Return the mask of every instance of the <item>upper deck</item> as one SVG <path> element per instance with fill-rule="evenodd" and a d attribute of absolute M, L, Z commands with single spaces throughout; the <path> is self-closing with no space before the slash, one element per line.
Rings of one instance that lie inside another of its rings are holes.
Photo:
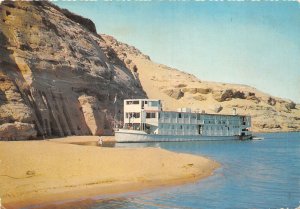
<path fill-rule="evenodd" d="M 198 112 L 192 112 L 190 108 L 181 108 L 180 111 L 163 111 L 161 101 L 152 99 L 129 99 L 124 101 L 124 127 L 131 128 L 137 130 L 143 130 L 147 129 L 150 133 L 165 134 L 190 135 L 194 134 L 217 135 L 239 135 L 243 133 L 247 135 L 248 127 L 251 127 L 251 117 L 249 116 L 233 114 L 234 115 L 200 113 Z"/>

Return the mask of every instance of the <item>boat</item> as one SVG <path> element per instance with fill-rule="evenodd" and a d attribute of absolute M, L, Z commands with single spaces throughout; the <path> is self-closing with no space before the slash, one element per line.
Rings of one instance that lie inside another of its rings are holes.
<path fill-rule="evenodd" d="M 217 114 L 208 114 L 204 112 L 192 112 L 191 108 L 180 108 L 176 111 L 163 111 L 161 100 L 155 99 L 126 99 L 124 102 L 124 123 L 122 128 L 115 130 L 115 138 L 116 142 L 155 142 L 178 141 L 190 141 L 213 140 L 230 140 L 235 139 L 242 140 L 251 139 L 252 135 L 250 130 L 251 126 L 251 116 L 239 115 L 235 113 L 231 115 Z"/>

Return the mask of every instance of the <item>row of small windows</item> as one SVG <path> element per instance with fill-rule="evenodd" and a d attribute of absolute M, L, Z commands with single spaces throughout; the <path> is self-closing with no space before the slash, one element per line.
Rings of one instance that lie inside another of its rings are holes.
<path fill-rule="evenodd" d="M 239 122 L 240 121 L 239 117 L 225 116 L 213 116 L 197 114 L 185 113 L 178 113 L 162 112 L 164 113 L 160 113 L 160 117 L 167 119 L 170 118 L 188 118 L 200 120 L 202 119 L 203 120 L 212 121 L 206 123 L 213 123 L 217 120 L 219 124 L 225 124 L 226 122 L 226 120 Z"/>
<path fill-rule="evenodd" d="M 135 100 L 131 101 L 126 101 L 126 104 L 129 105 L 135 104 L 139 104 L 139 101 L 138 100 Z"/>
<path fill-rule="evenodd" d="M 204 119 L 204 124 L 227 124 L 227 123 L 231 125 L 239 124 L 241 122 L 238 120 L 227 120 L 229 121 L 223 120 L 214 120 Z M 140 118 L 140 113 L 138 112 L 130 112 L 126 113 L 126 118 Z M 158 113 L 158 117 L 161 118 L 165 119 L 169 119 L 169 115 L 165 113 Z M 151 113 L 147 112 L 146 114 L 146 118 L 155 118 L 157 117 L 155 112 Z M 189 116 L 189 114 L 186 114 L 178 113 L 178 118 L 187 118 L 188 120 Z M 193 114 L 191 115 L 191 119 L 197 119 L 196 118 L 196 114 Z M 200 115 L 199 117 L 198 119 L 200 119 Z M 172 114 L 171 115 L 172 117 Z"/>
<path fill-rule="evenodd" d="M 127 112 L 125 116 L 127 118 L 140 118 L 140 113 L 138 112 Z M 146 113 L 146 118 L 156 118 L 156 113 Z"/>
<path fill-rule="evenodd" d="M 143 104 L 148 104 L 148 106 L 153 107 L 158 107 L 160 105 L 160 101 L 141 101 L 143 107 L 145 105 Z M 136 105 L 140 104 L 140 101 L 138 100 L 133 100 L 131 101 L 126 101 L 126 105 Z"/>
<path fill-rule="evenodd" d="M 188 129 L 195 130 L 196 128 L 195 126 L 191 126 L 179 125 L 169 125 L 167 124 L 163 125 L 165 124 L 160 124 L 160 128 L 169 129 L 176 129 L 174 128 L 181 129 Z"/>
<path fill-rule="evenodd" d="M 197 126 L 183 125 L 174 125 L 164 124 L 160 124 L 160 128 L 165 129 L 176 129 L 174 128 L 181 129 L 185 129 L 196 130 L 197 128 Z M 228 131 L 232 129 L 239 128 L 239 126 L 234 126 L 230 128 L 231 127 L 215 126 L 205 126 L 200 129 L 209 130 L 228 130 Z"/>
<path fill-rule="evenodd" d="M 156 118 L 156 113 L 146 113 L 146 118 Z"/>
<path fill-rule="evenodd" d="M 140 113 L 138 112 L 128 112 L 130 113 L 126 113 L 126 118 L 140 118 Z"/>

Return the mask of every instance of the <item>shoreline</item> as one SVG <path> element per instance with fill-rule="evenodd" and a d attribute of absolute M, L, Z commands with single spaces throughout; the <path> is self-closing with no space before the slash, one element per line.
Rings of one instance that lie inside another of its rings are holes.
<path fill-rule="evenodd" d="M 117 185 L 112 184 L 95 186 L 90 188 L 74 190 L 60 193 L 56 193 L 48 194 L 44 196 L 40 196 L 39 199 L 29 199 L 25 201 L 19 201 L 2 204 L 7 209 L 13 209 L 27 207 L 33 208 L 37 208 L 50 209 L 54 205 L 75 204 L 87 201 L 91 203 L 98 201 L 104 201 L 115 195 L 125 195 L 131 193 L 135 193 L 145 191 L 149 191 L 166 187 L 178 186 L 199 181 L 213 175 L 213 171 L 211 174 L 203 176 L 203 175 L 189 177 L 187 178 L 182 178 L 167 180 L 155 180 L 151 182 L 128 183 L 124 183 Z M 100 190 L 105 189 L 105 192 Z"/>
<path fill-rule="evenodd" d="M 43 141 L 24 141 L 0 142 L 0 195 L 2 199 L 2 204 L 8 209 L 29 206 L 33 206 L 42 207 L 60 202 L 76 202 L 101 196 L 119 194 L 182 184 L 197 181 L 213 174 L 216 169 L 220 167 L 220 164 L 210 159 L 203 157 L 194 155 L 171 152 L 160 148 L 110 148 L 91 146 L 85 146 L 74 144 L 83 141 L 96 141 L 98 137 L 84 136 L 79 137 L 71 137 L 47 140 Z"/>

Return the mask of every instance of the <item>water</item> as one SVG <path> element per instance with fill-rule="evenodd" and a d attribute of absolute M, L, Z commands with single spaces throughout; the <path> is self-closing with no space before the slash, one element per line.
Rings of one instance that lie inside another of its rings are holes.
<path fill-rule="evenodd" d="M 98 202 L 88 207 L 93 209 L 112 208 L 144 208 L 148 209 L 163 208 L 246 208 L 297 208 L 300 204 L 300 133 L 280 133 L 275 134 L 260 134 L 266 139 L 254 141 L 184 142 L 155 143 L 143 144 L 143 146 L 158 146 L 168 150 L 207 156 L 221 163 L 222 167 L 216 171 L 214 175 L 204 180 L 194 183 L 179 186 L 162 188 L 135 193 L 131 193 L 115 196 L 113 198 Z M 128 144 L 125 146 L 136 146 L 136 144 Z"/>

